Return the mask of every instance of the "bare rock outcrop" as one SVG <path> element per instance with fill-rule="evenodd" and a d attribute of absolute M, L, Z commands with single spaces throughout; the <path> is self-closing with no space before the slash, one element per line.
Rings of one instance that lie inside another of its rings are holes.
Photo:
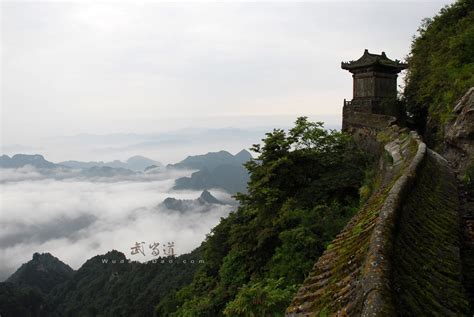
<path fill-rule="evenodd" d="M 463 175 L 467 167 L 472 163 L 474 156 L 474 87 L 471 87 L 466 94 L 462 97 L 453 110 L 454 119 L 447 124 L 445 128 L 445 149 L 443 155 L 451 164 L 454 169 L 461 175 Z"/>

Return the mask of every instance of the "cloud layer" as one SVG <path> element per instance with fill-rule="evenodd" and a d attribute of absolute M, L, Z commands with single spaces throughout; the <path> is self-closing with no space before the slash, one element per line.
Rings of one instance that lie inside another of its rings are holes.
<path fill-rule="evenodd" d="M 125 253 L 129 258 L 137 260 L 148 260 L 152 258 L 150 250 L 146 248 L 147 256 L 129 254 L 135 242 L 160 243 L 175 242 L 175 252 L 179 254 L 189 252 L 200 244 L 212 227 L 216 225 L 220 218 L 228 214 L 233 207 L 226 205 L 217 205 L 208 212 L 173 213 L 158 206 L 165 198 L 196 199 L 201 192 L 182 192 L 168 193 L 174 182 L 173 178 L 157 180 L 138 181 L 92 182 L 75 179 L 56 180 L 52 179 L 40 179 L 1 183 L 2 196 L 1 200 L 0 225 L 3 229 L 0 233 L 0 279 L 3 280 L 23 263 L 29 260 L 34 252 L 50 252 L 76 269 L 90 257 L 115 249 Z M 226 197 L 225 193 L 214 191 L 218 197 Z"/>

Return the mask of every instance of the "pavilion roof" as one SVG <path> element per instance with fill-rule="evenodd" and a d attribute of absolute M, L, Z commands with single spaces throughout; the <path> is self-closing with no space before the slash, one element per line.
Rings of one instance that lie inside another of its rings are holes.
<path fill-rule="evenodd" d="M 373 66 L 380 66 L 389 70 L 399 72 L 407 68 L 408 65 L 398 60 L 390 60 L 383 51 L 381 55 L 369 53 L 367 49 L 365 49 L 364 54 L 357 60 L 346 62 L 341 62 L 341 68 L 345 69 L 350 71 Z"/>

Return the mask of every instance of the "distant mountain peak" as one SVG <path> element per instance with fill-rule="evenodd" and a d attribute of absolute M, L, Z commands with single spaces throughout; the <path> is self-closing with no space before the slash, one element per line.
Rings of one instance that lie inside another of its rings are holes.
<path fill-rule="evenodd" d="M 31 159 L 44 159 L 44 156 L 40 154 L 16 154 L 11 157 L 13 158 L 25 158 L 27 157 Z"/>
<path fill-rule="evenodd" d="M 73 269 L 49 253 L 41 253 L 35 252 L 29 262 L 25 263 L 13 274 L 5 281 L 20 285 L 24 285 L 38 288 L 43 292 L 47 293 L 57 285 L 65 281 L 71 277 L 74 271 Z"/>
<path fill-rule="evenodd" d="M 135 155 L 127 159 L 126 163 L 138 162 L 142 162 L 142 161 L 158 163 L 158 162 L 143 156 L 139 155 Z"/>
<path fill-rule="evenodd" d="M 122 260 L 126 260 L 126 258 L 125 254 L 117 250 L 113 249 L 114 250 L 109 251 L 104 255 L 103 256 L 104 258 L 115 259 Z"/>
<path fill-rule="evenodd" d="M 122 168 L 131 170 L 137 172 L 142 171 L 149 166 L 153 165 L 158 166 L 163 166 L 161 163 L 145 157 L 137 155 L 129 158 L 124 162 L 119 160 L 115 160 L 107 162 L 99 161 L 94 162 L 94 161 L 87 162 L 75 161 L 66 161 L 59 163 L 72 168 L 78 169 L 82 169 L 84 170 L 96 166 L 102 167 L 103 166 L 115 168 Z"/>
<path fill-rule="evenodd" d="M 53 259 L 58 259 L 51 254 L 47 252 L 48 253 L 41 253 L 35 252 L 32 257 L 32 260 L 35 261 L 40 261 L 50 259 L 55 260 Z"/>
<path fill-rule="evenodd" d="M 36 168 L 48 169 L 52 169 L 57 168 L 62 166 L 53 163 L 46 160 L 42 155 L 38 154 L 32 154 L 34 155 L 26 154 L 16 154 L 11 157 L 4 155 L 0 157 L 0 168 L 20 168 L 29 165 L 33 166 Z"/>
<path fill-rule="evenodd" d="M 237 160 L 245 163 L 253 158 L 250 152 L 245 149 L 243 149 L 234 156 Z"/>
<path fill-rule="evenodd" d="M 200 199 L 207 203 L 212 204 L 223 204 L 223 203 L 213 196 L 208 190 L 204 190 L 201 194 L 199 198 Z"/>
<path fill-rule="evenodd" d="M 249 177 L 248 172 L 243 164 L 253 159 L 250 153 L 246 149 L 239 151 L 235 156 L 226 151 L 214 152 L 210 152 L 204 155 L 190 156 L 184 160 L 176 164 L 167 166 L 171 168 L 181 168 L 194 169 L 199 170 L 188 177 L 181 177 L 175 181 L 174 189 L 192 189 L 201 190 L 213 188 L 221 188 L 232 194 L 239 192 L 246 192 L 246 187 Z"/>
<path fill-rule="evenodd" d="M 252 158 L 249 152 L 245 150 L 240 151 L 239 153 L 234 156 L 230 152 L 223 150 L 216 152 L 209 152 L 205 154 L 190 156 L 178 163 L 169 165 L 169 167 L 174 168 L 185 168 L 203 170 L 205 167 L 211 171 L 219 166 L 226 165 L 241 165 L 245 162 Z"/>
<path fill-rule="evenodd" d="M 194 199 L 178 199 L 170 197 L 166 198 L 161 205 L 165 206 L 168 210 L 177 210 L 175 211 L 185 212 L 193 210 L 198 210 L 198 212 L 204 212 L 209 211 L 212 205 L 226 205 L 220 201 L 216 198 L 208 191 L 204 190 L 198 198 Z"/>
<path fill-rule="evenodd" d="M 234 155 L 236 156 L 243 155 L 243 154 L 251 156 L 250 152 L 246 149 L 243 149 L 236 154 Z"/>
<path fill-rule="evenodd" d="M 160 169 L 160 166 L 155 165 L 151 165 L 147 167 L 143 170 L 146 172 L 151 171 L 149 170 Z"/>

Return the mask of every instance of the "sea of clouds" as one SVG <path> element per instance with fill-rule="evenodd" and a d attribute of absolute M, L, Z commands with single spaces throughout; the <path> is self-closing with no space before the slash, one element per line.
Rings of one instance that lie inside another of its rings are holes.
<path fill-rule="evenodd" d="M 7 279 L 21 264 L 30 260 L 34 252 L 49 252 L 77 270 L 87 259 L 98 254 L 103 254 L 113 249 L 123 252 L 131 260 L 145 261 L 154 258 L 148 246 L 156 241 L 163 245 L 174 241 L 174 251 L 177 255 L 189 252 L 200 245 L 212 228 L 236 206 L 228 205 L 213 205 L 207 212 L 190 211 L 183 213 L 171 211 L 160 205 L 166 197 L 173 197 L 179 199 L 196 199 L 202 193 L 198 191 L 173 191 L 172 187 L 176 178 L 189 175 L 192 171 L 168 171 L 152 175 L 121 178 L 91 179 L 42 173 L 31 167 L 27 166 L 20 169 L 0 169 L 0 228 L 0 280 Z M 145 242 L 145 255 L 131 255 L 131 248 L 137 242 Z M 213 195 L 223 201 L 229 201 L 230 195 L 218 190 L 210 190 Z"/>

